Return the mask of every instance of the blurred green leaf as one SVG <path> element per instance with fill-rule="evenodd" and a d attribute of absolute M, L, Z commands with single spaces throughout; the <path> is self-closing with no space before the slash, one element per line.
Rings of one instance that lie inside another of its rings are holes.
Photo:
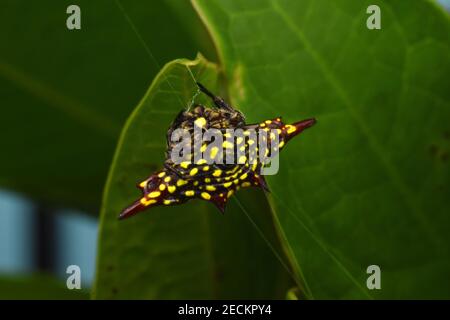
<path fill-rule="evenodd" d="M 99 254 L 97 266 L 97 278 L 93 298 L 148 299 L 245 298 L 283 298 L 290 284 L 288 272 L 277 258 L 283 259 L 275 235 L 269 207 L 262 192 L 255 190 L 240 193 L 240 200 L 231 201 L 224 216 L 212 204 L 198 199 L 181 206 L 154 207 L 130 219 L 118 221 L 120 211 L 140 196 L 140 190 L 135 188 L 136 184 L 162 166 L 166 144 L 166 131 L 180 110 L 188 106 L 197 91 L 194 77 L 213 90 L 217 91 L 218 71 L 216 66 L 200 56 L 194 61 L 176 60 L 166 65 L 157 76 L 146 94 L 125 125 L 113 162 L 105 190 L 101 215 Z M 200 94 L 195 100 L 209 106 L 204 96 Z"/>
<path fill-rule="evenodd" d="M 368 1 L 284 0 L 195 0 L 194 5 L 213 36 L 226 72 L 234 104 L 244 110 L 250 122 L 281 115 L 289 122 L 313 116 L 318 119 L 318 124 L 289 145 L 282 155 L 279 174 L 268 179 L 272 192 L 270 197 L 285 246 L 297 275 L 297 281 L 305 287 L 305 294 L 310 298 L 449 298 L 450 242 L 449 138 L 450 134 L 449 46 L 450 35 L 448 15 L 431 1 L 378 1 L 382 14 L 382 30 L 367 30 L 366 25 Z M 366 286 L 366 268 L 373 263 L 381 267 L 381 290 L 368 290 Z"/>
<path fill-rule="evenodd" d="M 21 277 L 15 276 L 8 277 L 4 276 L 0 277 L 0 300 L 38 300 L 54 299 L 59 300 L 83 300 L 89 298 L 89 294 L 84 289 L 78 290 L 68 290 L 64 282 L 64 281 L 56 279 L 48 275 L 41 274 L 37 274 L 32 276 L 25 276 Z"/>
<path fill-rule="evenodd" d="M 296 287 L 294 287 L 289 290 L 286 295 L 286 300 L 299 300 L 299 296 L 300 292 L 298 288 Z"/>
<path fill-rule="evenodd" d="M 55 204 L 80 207 L 95 212 L 100 204 L 101 193 L 119 133 L 125 119 L 142 96 L 162 64 L 178 57 L 194 57 L 199 50 L 214 59 L 212 44 L 201 22 L 188 2 L 172 0 L 156 1 L 133 0 L 121 1 L 98 0 L 94 1 L 82 0 L 75 2 L 81 8 L 81 30 L 70 31 L 66 27 L 66 8 L 74 2 L 45 0 L 39 1 L 7 0 L 2 2 L 0 13 L 0 83 L 2 134 L 0 138 L 0 145 L 3 155 L 0 160 L 0 187 L 22 192 L 37 199 Z M 150 55 L 146 50 L 142 40 L 150 50 Z M 137 32 L 133 30 L 130 20 Z"/>

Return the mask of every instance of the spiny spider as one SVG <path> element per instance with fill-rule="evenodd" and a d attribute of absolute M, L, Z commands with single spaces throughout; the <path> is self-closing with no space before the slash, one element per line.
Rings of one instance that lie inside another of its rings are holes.
<path fill-rule="evenodd" d="M 142 197 L 121 212 L 118 219 L 124 219 L 148 208 L 161 205 L 178 205 L 195 198 L 202 199 L 214 203 L 223 214 L 227 200 L 239 189 L 253 186 L 260 187 L 268 191 L 267 185 L 261 170 L 267 163 L 267 157 L 273 157 L 283 148 L 288 141 L 313 124 L 317 121 L 313 118 L 285 125 L 279 117 L 256 124 L 246 124 L 242 113 L 226 103 L 222 98 L 214 95 L 201 84 L 197 83 L 200 90 L 212 99 L 216 108 L 211 108 L 200 105 L 196 105 L 190 110 L 180 112 L 177 116 L 168 130 L 166 139 L 167 143 L 166 158 L 163 169 L 154 173 L 137 185 L 142 191 Z M 194 145 L 194 152 L 188 152 L 182 155 L 182 161 L 173 161 L 172 156 L 173 152 L 177 153 L 177 143 L 173 142 L 173 134 L 178 129 L 182 129 L 189 134 L 189 148 Z M 202 141 L 200 136 L 210 129 L 214 129 L 221 134 L 222 148 L 218 148 L 214 141 Z M 233 160 L 231 164 L 223 161 L 230 153 Z M 266 149 L 262 155 L 260 150 L 262 140 L 266 144 Z M 241 129 L 242 137 L 236 137 L 232 132 Z M 239 159 L 235 154 L 240 154 Z"/>

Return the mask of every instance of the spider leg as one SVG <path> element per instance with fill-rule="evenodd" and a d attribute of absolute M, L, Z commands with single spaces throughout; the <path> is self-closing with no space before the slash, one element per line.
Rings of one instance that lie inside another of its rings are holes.
<path fill-rule="evenodd" d="M 234 111 L 235 109 L 227 104 L 223 99 L 217 96 L 216 96 L 212 93 L 200 83 L 198 81 L 197 84 L 201 91 L 212 99 L 214 103 L 218 108 L 222 108 L 230 111 Z"/>

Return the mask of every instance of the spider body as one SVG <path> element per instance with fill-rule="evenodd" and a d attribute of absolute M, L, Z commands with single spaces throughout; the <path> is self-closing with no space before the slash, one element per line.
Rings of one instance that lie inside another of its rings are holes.
<path fill-rule="evenodd" d="M 142 197 L 130 206 L 123 210 L 119 217 L 121 219 L 129 217 L 152 206 L 181 204 L 195 198 L 213 202 L 223 214 L 228 199 L 239 189 L 254 186 L 268 190 L 264 177 L 261 173 L 265 157 L 276 155 L 285 145 L 292 138 L 315 123 L 315 119 L 310 119 L 298 122 L 291 125 L 283 123 L 280 117 L 255 124 L 246 125 L 244 116 L 237 110 L 227 104 L 220 98 L 215 96 L 199 83 L 200 89 L 212 99 L 217 108 L 209 108 L 198 104 L 190 111 L 183 111 L 178 114 L 167 132 L 167 143 L 166 158 L 163 169 L 151 175 L 137 186 L 142 190 Z M 190 137 L 181 144 L 173 141 L 174 132 L 179 129 L 183 130 Z M 174 161 L 172 156 L 180 146 L 189 148 L 190 152 L 182 153 L 180 161 Z M 201 136 L 211 129 L 221 136 L 207 141 L 201 140 Z M 260 151 L 262 142 L 266 146 L 264 152 Z M 239 131 L 239 135 L 233 134 Z"/>

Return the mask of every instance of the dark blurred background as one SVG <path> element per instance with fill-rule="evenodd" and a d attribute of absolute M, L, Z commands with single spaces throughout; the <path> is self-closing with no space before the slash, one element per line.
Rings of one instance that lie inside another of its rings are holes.
<path fill-rule="evenodd" d="M 104 0 L 57 1 L 53 0 L 34 1 L 2 0 L 0 4 L 0 98 L 2 130 L 0 137 L 0 147 L 3 152 L 0 158 L 0 298 L 86 298 L 94 279 L 98 217 L 103 188 L 118 138 L 125 120 L 143 96 L 157 73 L 165 63 L 177 58 L 194 58 L 199 51 L 211 61 L 216 61 L 214 48 L 206 30 L 189 2 L 185 0 L 165 0 L 151 3 L 141 0 L 116 1 Z M 68 297 L 65 287 L 67 265 L 78 265 L 81 269 L 82 293 Z M 81 30 L 68 30 L 66 26 L 67 6 L 77 4 L 81 10 Z"/>

